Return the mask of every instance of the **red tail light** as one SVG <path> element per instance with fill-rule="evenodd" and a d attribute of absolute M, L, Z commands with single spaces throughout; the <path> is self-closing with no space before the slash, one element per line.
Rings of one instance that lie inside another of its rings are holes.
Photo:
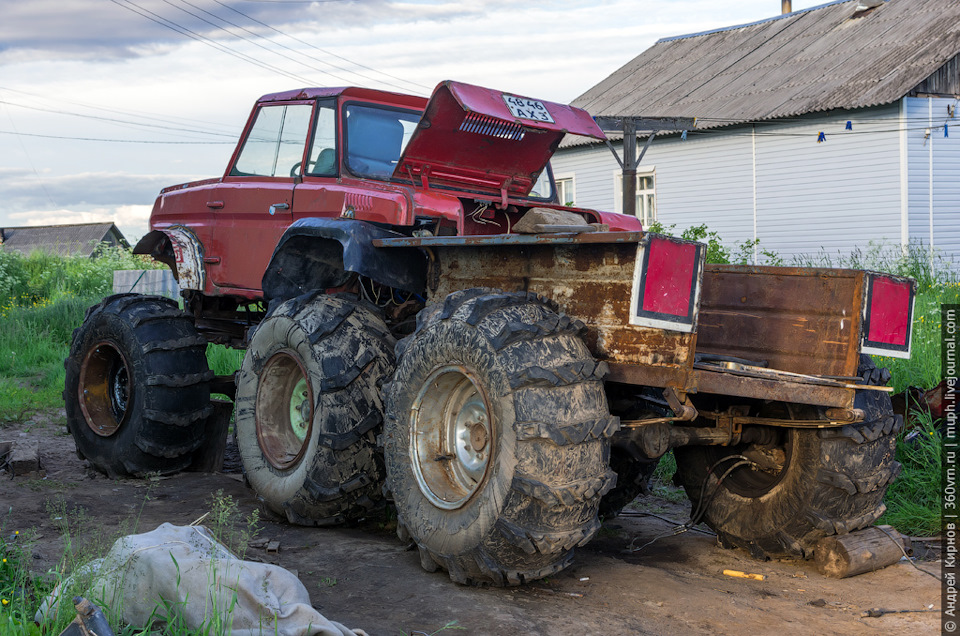
<path fill-rule="evenodd" d="M 865 299 L 862 342 L 861 352 L 870 354 L 906 358 L 910 358 L 910 350 L 915 291 L 915 282 L 911 279 L 876 273 L 869 273 L 867 277 L 867 293 Z"/>
<path fill-rule="evenodd" d="M 705 246 L 700 243 L 653 234 L 647 234 L 639 246 L 631 300 L 630 324 L 687 332 L 695 331 L 703 269 Z"/>

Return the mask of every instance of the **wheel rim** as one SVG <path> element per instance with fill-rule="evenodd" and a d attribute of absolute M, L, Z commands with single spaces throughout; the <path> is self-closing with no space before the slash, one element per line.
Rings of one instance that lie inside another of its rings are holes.
<path fill-rule="evenodd" d="M 284 350 L 273 355 L 262 368 L 257 392 L 255 412 L 257 437 L 260 448 L 268 462 L 277 469 L 288 469 L 300 463 L 309 444 L 312 427 L 314 399 L 311 386 L 307 379 L 307 373 L 297 355 L 293 351 Z"/>
<path fill-rule="evenodd" d="M 775 444 L 770 445 L 748 444 L 734 447 L 732 453 L 728 450 L 727 456 L 740 455 L 754 461 L 766 458 L 765 461 L 759 462 L 762 467 L 742 466 L 732 470 L 723 483 L 728 490 L 738 495 L 748 498 L 758 498 L 769 492 L 784 479 L 791 462 L 794 448 L 790 435 L 786 435 Z M 737 461 L 730 457 L 729 461 L 721 463 L 714 471 L 715 476 L 721 475 Z M 722 456 L 718 453 L 717 460 Z"/>
<path fill-rule="evenodd" d="M 411 443 L 410 452 L 416 481 L 422 493 L 437 507 L 450 510 L 462 507 L 481 489 L 490 467 L 494 438 L 487 398 L 475 376 L 462 366 L 452 365 L 436 369 L 423 384 L 411 409 Z"/>
<path fill-rule="evenodd" d="M 126 420 L 132 395 L 129 366 L 127 361 L 116 344 L 109 341 L 102 341 L 90 349 L 84 358 L 81 367 L 78 386 L 78 400 L 86 422 L 91 431 L 102 437 L 109 437 L 117 433 Z"/>

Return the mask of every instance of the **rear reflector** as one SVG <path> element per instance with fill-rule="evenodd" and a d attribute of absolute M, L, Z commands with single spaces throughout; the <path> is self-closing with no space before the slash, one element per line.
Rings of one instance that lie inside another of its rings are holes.
<path fill-rule="evenodd" d="M 695 331 L 703 269 L 705 245 L 690 241 L 648 233 L 639 245 L 631 298 L 630 324 L 649 327 L 653 327 L 689 333 Z"/>
<path fill-rule="evenodd" d="M 869 272 L 867 279 L 867 291 L 864 309 L 863 334 L 861 351 L 868 354 L 906 358 L 910 357 L 912 322 L 915 294 L 915 283 L 911 279 Z"/>

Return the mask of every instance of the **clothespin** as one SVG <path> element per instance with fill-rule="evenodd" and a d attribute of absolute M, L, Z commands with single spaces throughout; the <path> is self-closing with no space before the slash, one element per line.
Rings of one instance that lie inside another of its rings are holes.
<path fill-rule="evenodd" d="M 817 142 L 817 143 L 821 143 L 826 141 L 825 133 L 821 130 L 818 135 Z"/>
<path fill-rule="evenodd" d="M 852 121 L 848 120 L 846 123 L 845 128 L 847 130 L 853 130 Z"/>
<path fill-rule="evenodd" d="M 683 130 L 681 134 L 681 138 L 682 140 L 686 140 L 687 138 L 687 130 Z"/>

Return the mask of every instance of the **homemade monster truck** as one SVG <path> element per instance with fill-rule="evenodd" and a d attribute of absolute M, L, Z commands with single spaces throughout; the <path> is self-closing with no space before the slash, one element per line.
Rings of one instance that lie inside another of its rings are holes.
<path fill-rule="evenodd" d="M 818 539 L 868 526 L 884 511 L 883 493 L 899 471 L 893 448 L 902 421 L 892 413 L 885 375 L 866 354 L 909 356 L 914 282 L 868 271 L 705 264 L 702 244 L 644 233 L 636 218 L 560 205 L 547 162 L 566 133 L 604 139 L 594 120 L 581 109 L 446 81 L 428 99 L 360 88 L 307 88 L 259 98 L 223 177 L 164 188 L 155 204 L 149 232 L 134 249 L 167 264 L 178 279 L 184 302 L 130 294 L 113 295 L 90 309 L 73 339 L 66 369 L 67 422 L 81 456 L 110 476 L 180 472 L 213 439 L 211 391 L 235 398 L 235 431 L 246 477 L 265 507 L 293 523 L 322 526 L 357 520 L 388 499 L 396 506 L 399 536 L 417 544 L 424 569 L 444 568 L 459 583 L 514 585 L 560 571 L 600 527 L 599 516 L 614 515 L 643 489 L 659 458 L 672 449 L 696 520 L 708 523 L 724 545 L 744 547 L 756 556 L 810 556 Z M 236 376 L 214 377 L 204 355 L 209 342 L 247 349 Z"/>

